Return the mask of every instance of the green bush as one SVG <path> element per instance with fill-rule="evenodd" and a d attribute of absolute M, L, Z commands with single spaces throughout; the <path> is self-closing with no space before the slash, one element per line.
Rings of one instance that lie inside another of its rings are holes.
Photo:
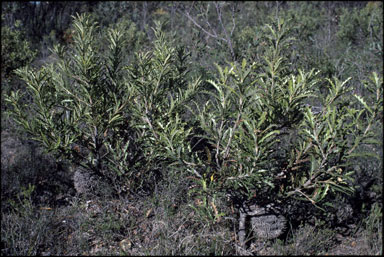
<path fill-rule="evenodd" d="M 22 67 L 31 63 L 35 58 L 37 52 L 31 49 L 31 45 L 29 41 L 25 38 L 25 34 L 20 21 L 16 20 L 13 28 L 3 25 L 4 17 L 2 15 L 1 40 L 1 106 L 2 114 L 1 112 L 2 120 L 1 118 L 2 127 L 6 128 L 10 128 L 13 124 L 8 121 L 4 113 L 7 109 L 4 103 L 5 95 L 9 94 L 10 91 L 20 88 L 20 84 L 17 78 L 14 73 L 15 69 Z"/>
<path fill-rule="evenodd" d="M 341 9 L 339 21 L 337 25 L 337 30 L 334 37 L 335 43 L 333 49 L 329 48 L 328 53 L 335 68 L 340 76 L 346 77 L 353 76 L 354 84 L 356 84 L 355 89 L 360 94 L 364 95 L 365 91 L 362 85 L 359 85 L 359 82 L 367 79 L 369 75 L 373 72 L 381 73 L 383 69 L 382 59 L 383 59 L 382 51 L 383 47 L 383 5 L 379 2 L 368 2 L 364 8 Z"/>
<path fill-rule="evenodd" d="M 209 100 L 202 104 L 188 107 L 194 95 L 199 92 L 200 79 L 189 80 L 187 54 L 184 49 L 172 47 L 173 41 L 162 32 L 160 22 L 154 30 L 155 39 L 152 51 L 136 53 L 135 62 L 124 67 L 124 33 L 118 29 L 109 29 L 107 35 L 109 46 L 106 53 L 102 53 L 97 37 L 98 27 L 84 14 L 74 20 L 74 42 L 67 50 L 59 45 L 53 49 L 58 59 L 56 63 L 35 71 L 23 67 L 16 72 L 26 83 L 29 93 L 33 99 L 33 105 L 27 106 L 20 101 L 20 91 L 13 92 L 6 99 L 12 106 L 10 113 L 16 122 L 37 141 L 60 159 L 65 159 L 105 179 L 118 193 L 123 191 L 136 192 L 143 189 L 149 189 L 159 178 L 166 177 L 172 181 L 188 172 L 197 183 L 193 189 L 203 200 L 202 211 L 212 220 L 217 221 L 222 214 L 217 208 L 215 200 L 225 194 L 242 201 L 251 200 L 263 205 L 270 203 L 283 203 L 291 198 L 309 202 L 321 208 L 326 207 L 328 193 L 353 192 L 352 175 L 355 169 L 349 160 L 359 154 L 355 151 L 359 145 L 375 143 L 372 127 L 382 113 L 382 80 L 375 72 L 365 86 L 374 95 L 368 106 L 364 98 L 350 93 L 349 79 L 342 81 L 320 77 L 317 71 L 291 70 L 289 60 L 289 48 L 295 39 L 290 36 L 288 23 L 280 19 L 264 27 L 262 38 L 265 45 L 261 59 L 249 65 L 245 59 L 241 64 L 233 63 L 224 68 L 218 65 L 218 76 L 207 82 L 213 87 L 213 91 L 203 91 Z M 326 83 L 328 92 L 325 97 L 317 93 L 319 83 Z M 26 107 L 35 110 L 35 116 L 29 117 L 25 113 Z M 192 128 L 196 119 L 200 128 Z"/>
<path fill-rule="evenodd" d="M 2 26 L 1 31 L 1 71 L 2 77 L 7 78 L 11 76 L 13 71 L 18 68 L 30 64 L 36 55 L 36 51 L 32 50 L 28 41 L 24 39 L 25 35 L 21 29 L 20 21 L 15 22 L 14 30 L 6 26 Z"/>
<path fill-rule="evenodd" d="M 212 201 L 219 194 L 229 194 L 233 200 L 252 200 L 261 205 L 272 203 L 283 205 L 291 198 L 310 202 L 321 209 L 330 204 L 326 195 L 353 192 L 353 176 L 354 168 L 349 160 L 358 154 L 356 148 L 361 144 L 378 143 L 373 140 L 375 136 L 371 130 L 372 124 L 376 123 L 375 119 L 382 113 L 382 80 L 375 72 L 366 86 L 375 98 L 368 106 L 362 97 L 350 93 L 349 79 L 340 82 L 337 78 L 330 79 L 318 77 L 318 72 L 313 70 L 306 72 L 301 70 L 290 72 L 286 49 L 294 40 L 288 36 L 289 26 L 282 20 L 278 20 L 274 24 L 266 26 L 264 36 L 268 46 L 262 63 L 247 64 L 245 60 L 240 64 L 231 64 L 225 68 L 218 66 L 218 77 L 210 82 L 214 87 L 214 92 L 205 92 L 210 96 L 210 100 L 196 112 L 203 132 L 201 137 L 208 141 L 206 149 L 192 156 L 188 163 L 190 171 L 200 183 L 200 191 L 211 197 Z M 328 92 L 324 98 L 317 91 L 320 82 L 327 82 Z"/>
<path fill-rule="evenodd" d="M 78 15 L 74 22 L 73 44 L 67 49 L 57 44 L 53 51 L 57 57 L 57 62 L 34 71 L 27 67 L 16 72 L 26 83 L 29 95 L 33 98 L 33 105 L 27 106 L 20 101 L 21 97 L 20 91 L 12 92 L 7 100 L 13 107 L 10 113 L 16 122 L 35 140 L 41 143 L 48 152 L 52 152 L 58 159 L 63 159 L 83 168 L 104 179 L 118 192 L 126 191 L 137 192 L 154 182 L 150 179 L 161 176 L 162 168 L 182 158 L 188 146 L 186 140 L 191 130 L 183 119 L 182 114 L 189 99 L 196 92 L 200 80 L 190 82 L 185 80 L 187 69 L 187 55 L 182 48 L 175 48 L 170 45 L 159 24 L 155 30 L 156 39 L 152 51 L 137 53 L 136 58 L 137 62 L 127 66 L 123 66 L 125 37 L 123 31 L 109 28 L 107 36 L 109 44 L 106 54 L 101 51 L 97 36 L 98 24 L 91 22 L 89 15 Z M 33 109 L 35 114 L 30 117 L 26 115 L 26 108 Z"/>
<path fill-rule="evenodd" d="M 368 2 L 365 8 L 355 8 L 351 10 L 347 9 L 343 9 L 342 13 L 340 17 L 339 29 L 337 33 L 337 37 L 343 40 L 357 44 L 365 42 L 369 42 L 373 43 L 376 42 L 375 47 L 378 47 L 378 52 L 382 52 L 382 29 L 383 23 L 382 16 L 383 12 L 382 3 L 378 2 Z"/>

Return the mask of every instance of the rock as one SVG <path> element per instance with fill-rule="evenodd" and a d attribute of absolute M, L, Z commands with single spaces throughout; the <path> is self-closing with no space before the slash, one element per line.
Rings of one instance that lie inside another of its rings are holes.
<path fill-rule="evenodd" d="M 273 239 L 279 237 L 284 231 L 286 224 L 286 219 L 281 215 L 269 214 L 271 215 L 264 215 L 251 217 L 252 230 L 258 238 L 267 239 Z"/>
<path fill-rule="evenodd" d="M 113 194 L 114 190 L 113 186 L 108 182 L 107 178 L 96 174 L 90 170 L 80 167 L 76 167 L 74 170 L 73 181 L 76 192 L 88 196 L 98 196 L 102 195 L 104 196 Z"/>
<path fill-rule="evenodd" d="M 73 178 L 74 184 L 75 189 L 77 193 L 87 195 L 91 195 L 95 194 L 101 189 L 102 185 L 101 186 L 102 183 L 101 179 L 96 176 L 93 172 L 80 167 L 77 167 L 74 172 Z"/>
<path fill-rule="evenodd" d="M 244 247 L 245 245 L 245 239 L 246 231 L 252 232 L 257 239 L 273 239 L 279 237 L 284 231 L 286 227 L 286 220 L 284 216 L 280 214 L 279 210 L 272 205 L 268 205 L 264 207 L 259 206 L 255 204 L 244 204 L 240 209 L 239 232 L 239 237 L 240 245 Z M 250 228 L 247 229 L 247 224 L 250 224 Z M 246 222 L 249 218 L 250 222 Z"/>
<path fill-rule="evenodd" d="M 74 181 L 74 186 L 77 193 L 81 194 L 85 194 L 90 193 L 93 191 L 92 188 L 94 184 L 94 177 L 90 172 L 86 170 L 81 168 L 77 168 L 74 173 L 73 179 Z"/>
<path fill-rule="evenodd" d="M 338 205 L 338 208 L 336 213 L 337 221 L 340 224 L 342 224 L 349 221 L 349 220 L 353 218 L 353 209 L 351 205 L 346 203 L 344 204 L 342 204 Z"/>

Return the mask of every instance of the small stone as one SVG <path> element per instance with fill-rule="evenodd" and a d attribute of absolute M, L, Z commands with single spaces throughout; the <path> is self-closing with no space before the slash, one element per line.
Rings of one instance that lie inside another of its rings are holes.
<path fill-rule="evenodd" d="M 127 251 L 132 247 L 132 244 L 130 240 L 128 239 L 123 239 L 119 244 L 121 249 L 126 252 Z"/>

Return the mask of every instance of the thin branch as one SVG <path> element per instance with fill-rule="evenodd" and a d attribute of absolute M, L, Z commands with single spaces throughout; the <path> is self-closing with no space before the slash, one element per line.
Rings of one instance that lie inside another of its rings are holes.
<path fill-rule="evenodd" d="M 211 31 L 213 31 L 214 35 L 217 36 L 216 30 L 212 27 L 209 21 L 208 14 L 208 8 L 206 9 L 205 18 L 206 16 L 205 20 L 206 24 L 207 24 Z"/>
<path fill-rule="evenodd" d="M 218 39 L 224 40 L 225 42 L 225 39 L 221 38 L 220 38 L 216 35 L 213 34 L 206 30 L 191 17 L 189 13 L 185 12 L 184 14 L 185 14 L 187 18 L 195 24 L 195 26 L 196 26 L 200 29 L 205 33 L 211 37 Z"/>
<path fill-rule="evenodd" d="M 226 37 L 226 41 L 230 49 L 231 55 L 233 60 L 235 61 L 235 54 L 233 49 L 232 42 L 224 25 L 222 18 L 221 6 L 218 5 L 220 4 L 215 2 L 215 5 L 218 16 L 219 21 L 222 28 Z"/>
<path fill-rule="evenodd" d="M 221 37 L 218 36 L 215 30 L 212 29 L 214 34 L 213 34 L 201 26 L 190 14 L 190 10 L 192 7 L 187 11 L 187 10 L 182 13 L 196 26 L 209 36 L 214 38 L 217 39 L 221 40 L 225 42 L 227 42 L 227 40 L 225 38 Z M 210 24 L 207 19 L 206 22 L 207 22 L 209 27 L 211 28 Z"/>
<path fill-rule="evenodd" d="M 236 6 L 232 5 L 232 16 L 231 14 L 232 18 L 233 26 L 231 30 L 230 35 L 232 36 L 236 26 L 235 18 L 234 15 L 235 11 L 235 7 Z"/>
<path fill-rule="evenodd" d="M 229 151 L 232 140 L 233 137 L 236 131 L 238 124 L 239 126 L 241 116 L 241 112 L 239 112 L 231 134 L 230 133 L 230 137 L 227 144 L 224 155 L 224 159 L 223 162 L 229 155 Z"/>

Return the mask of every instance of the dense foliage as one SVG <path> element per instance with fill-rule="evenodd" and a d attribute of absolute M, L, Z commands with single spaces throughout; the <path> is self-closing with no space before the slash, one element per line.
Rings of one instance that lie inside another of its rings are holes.
<path fill-rule="evenodd" d="M 372 190 L 376 196 L 369 198 L 375 203 L 383 192 L 378 186 L 383 177 L 378 172 L 382 164 L 383 79 L 382 45 L 383 41 L 382 3 L 370 1 L 366 4 L 271 2 L 142 2 L 78 2 L 70 8 L 60 2 L 2 3 L 2 77 L 8 78 L 13 74 L 23 81 L 22 87 L 8 80 L 2 95 L 5 99 L 7 120 L 37 143 L 59 163 L 72 166 L 68 173 L 78 185 L 79 171 L 92 177 L 80 177 L 96 185 L 101 180 L 103 190 L 94 190 L 92 194 L 102 196 L 111 193 L 113 198 L 150 196 L 160 187 L 183 188 L 173 192 L 210 226 L 219 222 L 231 205 L 240 208 L 246 203 L 277 207 L 284 215 L 289 214 L 292 224 L 302 218 L 310 205 L 310 213 L 331 224 L 344 222 L 340 216 L 333 217 L 348 199 L 368 199 L 358 195 L 365 190 Z M 365 206 L 356 204 L 354 212 L 362 212 Z M 37 55 L 44 60 L 28 66 Z M 254 9 L 259 15 L 254 18 Z"/>
<path fill-rule="evenodd" d="M 54 153 L 58 159 L 63 158 L 93 171 L 99 176 L 106 177 L 112 185 L 117 186 L 116 176 L 127 177 L 125 188 L 132 190 L 146 183 L 146 179 L 156 170 L 166 163 L 171 161 L 185 151 L 187 138 L 191 129 L 185 127 L 182 117 L 185 101 L 194 94 L 200 81 L 188 83 L 185 79 L 186 73 L 186 54 L 182 48 L 177 49 L 169 46 L 159 26 L 155 31 L 156 38 L 153 51 L 139 53 L 136 57 L 136 63 L 124 67 L 124 29 L 107 31 L 109 46 L 108 52 L 102 56 L 95 37 L 97 26 L 84 15 L 78 17 L 74 24 L 74 43 L 67 52 L 63 46 L 55 45 L 54 52 L 58 59 L 57 63 L 35 71 L 25 68 L 17 71 L 26 83 L 33 98 L 36 117 L 29 117 L 25 109 L 32 107 L 19 105 L 20 91 L 13 92 L 11 98 L 6 99 L 14 105 L 16 122 L 20 125 L 36 140 L 42 143 L 47 150 Z"/>
<path fill-rule="evenodd" d="M 359 144 L 372 142 L 373 135 L 370 129 L 378 114 L 382 112 L 382 82 L 375 72 L 370 82 L 366 85 L 368 90 L 375 95 L 370 107 L 360 95 L 354 95 L 364 108 L 355 109 L 352 97 L 344 96 L 348 91 L 347 80 L 327 79 L 329 93 L 325 97 L 316 97 L 321 106 L 315 108 L 308 106 L 308 98 L 315 97 L 318 80 L 316 71 L 290 73 L 284 51 L 292 42 L 286 23 L 282 19 L 271 25 L 267 25 L 263 36 L 267 46 L 263 63 L 248 65 L 245 59 L 239 64 L 232 63 L 230 67 L 218 67 L 219 73 L 217 78 L 208 81 L 216 90 L 205 92 L 212 97 L 201 107 L 196 102 L 197 116 L 203 133 L 201 137 L 207 139 L 205 149 L 208 156 L 203 162 L 190 147 L 189 139 L 192 135 L 183 115 L 189 100 L 197 92 L 199 81 L 187 82 L 187 56 L 182 48 L 173 48 L 161 30 L 160 24 L 156 27 L 153 51 L 139 53 L 131 65 L 123 66 L 124 38 L 122 28 L 108 30 L 109 50 L 102 56 L 96 42 L 97 26 L 85 15 L 77 17 L 74 23 L 73 43 L 68 50 L 57 44 L 53 50 L 58 59 L 56 63 L 35 71 L 23 67 L 16 72 L 26 83 L 34 103 L 35 116 L 27 116 L 26 107 L 21 104 L 19 91 L 13 92 L 6 100 L 14 106 L 11 113 L 18 124 L 49 151 L 64 159 L 93 171 L 97 175 L 108 179 L 112 187 L 121 184 L 120 177 L 124 177 L 122 186 L 132 191 L 151 180 L 152 173 L 165 168 L 174 162 L 185 163 L 198 178 L 209 184 L 216 183 L 233 194 L 255 196 L 261 201 L 272 201 L 294 195 L 310 201 L 314 204 L 322 200 L 329 190 L 352 191 L 350 181 L 353 168 L 346 162 Z M 183 172 L 184 167 L 180 166 L 178 172 Z M 191 154 L 198 157 L 189 160 Z"/>
<path fill-rule="evenodd" d="M 232 64 L 224 68 L 218 66 L 218 78 L 209 81 L 216 89 L 212 92 L 206 92 L 213 97 L 197 112 L 204 133 L 202 136 L 210 142 L 207 157 L 202 159 L 197 156 L 191 168 L 206 183 L 210 184 L 214 193 L 222 189 L 236 197 L 254 199 L 261 203 L 276 202 L 286 203 L 287 197 L 294 196 L 316 204 L 321 202 L 329 192 L 353 192 L 353 186 L 351 181 L 355 166 L 349 162 L 359 144 L 374 143 L 374 135 L 370 129 L 382 110 L 382 80 L 375 72 L 365 87 L 376 96 L 369 107 L 361 96 L 348 94 L 348 80 L 340 81 L 336 78 L 326 80 L 328 92 L 324 98 L 316 90 L 321 79 L 314 70 L 307 72 L 300 70 L 294 73 L 287 72 L 287 58 L 281 54 L 293 39 L 287 36 L 287 29 L 285 21 L 278 20 L 275 24 L 266 26 L 265 36 L 269 48 L 265 55 L 263 64 L 248 64 L 245 60 L 240 64 Z M 356 102 L 360 102 L 362 106 L 354 108 Z M 320 106 L 310 106 L 314 101 Z"/>
<path fill-rule="evenodd" d="M 17 21 L 13 30 L 10 28 L 2 25 L 1 32 L 2 36 L 1 57 L 1 71 L 2 77 L 6 78 L 10 76 L 15 69 L 28 64 L 35 58 L 36 52 L 31 50 L 29 42 L 23 39 L 23 34 L 20 30 L 20 21 Z"/>

